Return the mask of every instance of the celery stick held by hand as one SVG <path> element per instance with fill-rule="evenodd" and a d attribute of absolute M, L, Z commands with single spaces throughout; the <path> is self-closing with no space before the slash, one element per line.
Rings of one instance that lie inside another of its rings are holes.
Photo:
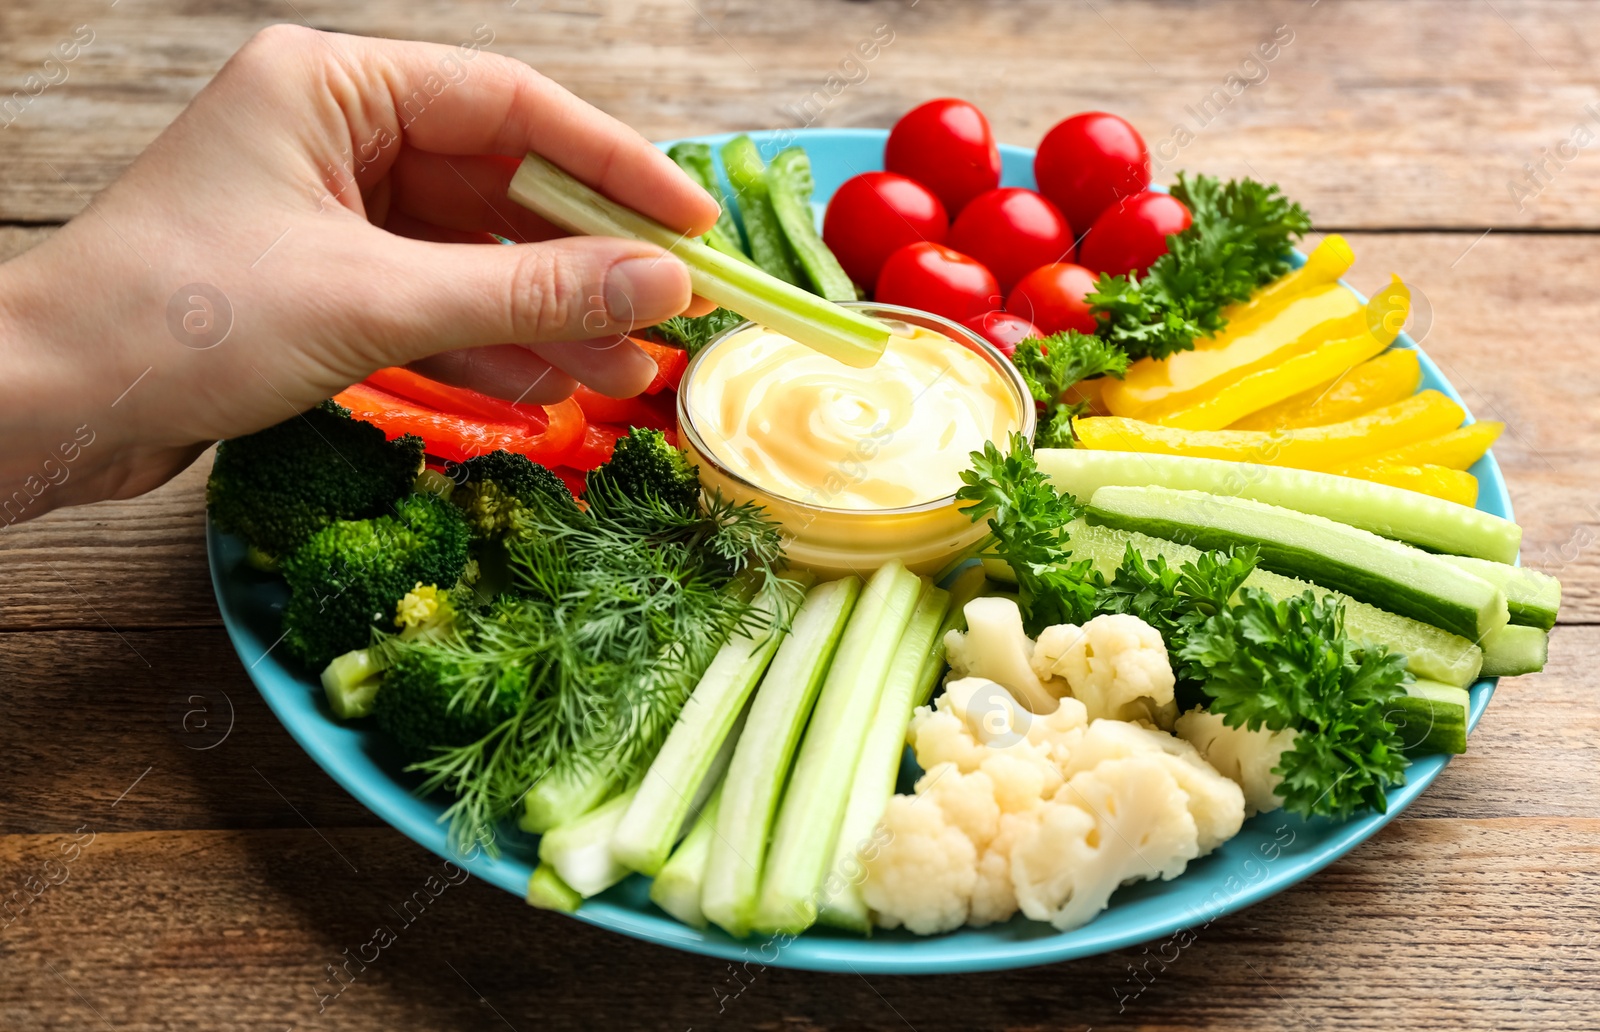
<path fill-rule="evenodd" d="M 603 196 L 536 154 L 528 153 L 510 184 L 509 198 L 573 233 L 637 240 L 665 248 L 688 266 L 693 292 L 849 365 L 864 368 L 874 365 L 892 333 L 888 326 L 875 319 L 842 307 L 774 277 L 749 264 L 733 258 Z"/>

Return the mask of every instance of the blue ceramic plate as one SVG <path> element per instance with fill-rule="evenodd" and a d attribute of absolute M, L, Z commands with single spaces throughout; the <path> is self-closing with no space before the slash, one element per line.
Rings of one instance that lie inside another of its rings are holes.
<path fill-rule="evenodd" d="M 1110 908 L 1085 927 L 1063 933 L 1019 917 L 1000 925 L 923 939 L 901 931 L 876 933 L 870 940 L 819 928 L 787 942 L 734 939 L 714 929 L 703 933 L 678 923 L 648 902 L 648 881 L 636 876 L 584 904 L 577 919 L 634 937 L 701 954 L 813 970 L 902 974 L 974 971 L 1027 966 L 1097 954 L 1196 928 L 1284 889 L 1322 869 L 1370 837 L 1421 794 L 1449 761 L 1432 755 L 1411 764 L 1407 783 L 1389 794 L 1389 812 L 1336 823 L 1266 813 L 1250 820 L 1236 837 L 1172 882 L 1143 883 L 1117 891 Z M 208 547 L 215 593 L 232 643 L 262 695 L 294 738 L 344 788 L 395 828 L 440 856 L 452 856 L 439 816 L 442 803 L 412 795 L 415 783 L 368 722 L 345 726 L 331 717 L 316 678 L 275 649 L 285 591 L 281 583 L 243 567 L 244 545 L 209 528 Z M 818 212 L 839 185 L 857 173 L 881 168 L 884 130 L 801 130 L 753 134 L 768 154 L 792 142 L 807 149 L 815 172 Z M 508 827 L 506 849 L 498 859 L 477 856 L 466 865 L 475 874 L 521 899 L 534 862 L 536 839 Z M 1496 460 L 1487 456 L 1472 469 L 1481 484 L 1479 509 L 1511 518 L 1510 502 Z M 1032 151 L 1003 146 L 1003 185 L 1033 186 Z M 1473 686 L 1470 725 L 1475 726 L 1493 694 L 1493 679 Z M 1461 399 L 1426 355 L 1420 355 L 1425 385 Z M 727 136 L 709 136 L 704 141 L 719 144 Z M 1402 333 L 1398 346 L 1416 346 Z"/>

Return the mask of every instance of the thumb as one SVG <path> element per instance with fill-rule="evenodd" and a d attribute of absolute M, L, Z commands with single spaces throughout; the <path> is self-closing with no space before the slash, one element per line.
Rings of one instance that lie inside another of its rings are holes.
<path fill-rule="evenodd" d="M 379 338 L 392 363 L 410 362 L 444 351 L 506 343 L 534 344 L 604 338 L 654 324 L 682 312 L 692 300 L 689 271 L 676 257 L 650 244 L 598 237 L 574 237 L 517 245 L 445 244 L 411 240 L 387 235 L 366 268 L 385 288 L 367 296 L 374 311 L 358 313 L 367 325 L 383 328 Z"/>

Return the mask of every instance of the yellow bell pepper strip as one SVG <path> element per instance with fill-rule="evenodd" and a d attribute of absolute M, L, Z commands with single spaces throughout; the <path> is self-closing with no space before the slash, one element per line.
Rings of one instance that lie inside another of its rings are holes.
<path fill-rule="evenodd" d="M 1466 425 L 1442 434 L 1367 456 L 1348 464 L 1352 469 L 1390 465 L 1420 465 L 1433 464 L 1464 471 L 1485 454 L 1504 430 L 1504 423 L 1496 421 L 1482 421 Z"/>
<path fill-rule="evenodd" d="M 1222 389 L 1173 411 L 1158 405 L 1140 417 L 1163 425 L 1195 430 L 1221 430 L 1254 411 L 1283 400 L 1347 372 L 1386 349 L 1397 336 L 1410 307 L 1410 292 L 1398 277 L 1393 277 L 1390 285 L 1369 304 L 1369 312 L 1382 313 L 1349 337 L 1324 342 L 1315 349 L 1297 354 L 1272 367 L 1248 373 Z"/>
<path fill-rule="evenodd" d="M 1080 417 L 1072 424 L 1080 445 L 1086 448 L 1195 456 L 1343 473 L 1341 467 L 1363 464 L 1372 456 L 1447 433 L 1465 417 L 1462 408 L 1439 391 L 1428 390 L 1352 420 L 1326 426 L 1280 431 L 1247 431 L 1231 430 L 1189 431 L 1122 417 Z"/>
<path fill-rule="evenodd" d="M 1334 283 L 1348 271 L 1354 260 L 1353 252 L 1345 239 L 1337 234 L 1329 234 L 1308 254 L 1306 264 L 1257 290 L 1247 302 L 1233 306 L 1225 313 L 1230 324 L 1237 320 L 1253 319 L 1268 309 L 1277 307 L 1291 298 L 1314 288 Z"/>
<path fill-rule="evenodd" d="M 1298 289 L 1237 317 L 1230 308 L 1226 327 L 1214 336 L 1196 341 L 1193 350 L 1174 353 L 1162 359 L 1145 358 L 1131 364 L 1124 378 L 1106 389 L 1104 396 L 1107 409 L 1114 415 L 1148 419 L 1154 410 L 1170 411 L 1220 391 L 1253 371 L 1274 366 L 1295 354 L 1308 351 L 1329 340 L 1351 337 L 1367 329 L 1366 308 L 1355 294 L 1336 281 L 1342 263 L 1324 258 L 1303 268 L 1314 268 L 1315 274 L 1297 282 Z"/>
<path fill-rule="evenodd" d="M 1479 488 L 1478 480 L 1468 472 L 1432 464 L 1419 466 L 1399 465 L 1366 466 L 1351 474 L 1357 478 L 1417 492 L 1470 507 L 1475 506 Z"/>
<path fill-rule="evenodd" d="M 1353 418 L 1415 394 L 1421 382 L 1421 370 L 1417 354 L 1413 349 L 1399 348 L 1389 350 L 1364 362 L 1335 379 L 1256 412 L 1232 424 L 1229 428 L 1239 430 L 1271 430 L 1325 425 Z"/>

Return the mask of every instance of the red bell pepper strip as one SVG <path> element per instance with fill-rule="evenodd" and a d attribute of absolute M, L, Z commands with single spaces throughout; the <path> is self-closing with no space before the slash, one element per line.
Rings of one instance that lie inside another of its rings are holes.
<path fill-rule="evenodd" d="M 591 423 L 600 422 L 628 426 L 638 426 L 664 430 L 675 426 L 675 412 L 670 416 L 665 415 L 655 396 L 642 396 L 618 399 L 604 395 L 584 385 L 579 385 L 573 395 Z M 673 395 L 660 395 L 671 399 Z"/>
<path fill-rule="evenodd" d="M 657 363 L 657 373 L 644 393 L 652 395 L 667 389 L 678 390 L 688 364 L 689 356 L 687 352 L 679 348 L 669 346 L 641 337 L 629 337 Z"/>
<path fill-rule="evenodd" d="M 400 367 L 390 367 L 373 372 L 365 382 L 383 391 L 440 411 L 469 416 L 483 421 L 504 423 L 527 422 L 534 432 L 542 430 L 549 420 L 542 406 L 530 404 L 518 404 L 469 389 L 445 384 Z"/>
<path fill-rule="evenodd" d="M 627 435 L 629 427 L 594 423 L 590 423 L 585 429 L 585 440 L 565 458 L 564 464 L 574 469 L 585 471 L 592 470 L 610 459 L 619 438 Z"/>
<path fill-rule="evenodd" d="M 428 453 L 446 460 L 460 462 L 477 455 L 500 449 L 526 454 L 530 459 L 549 465 L 559 464 L 581 438 L 585 424 L 580 407 L 569 399 L 549 408 L 551 421 L 542 433 L 531 432 L 526 423 L 484 422 L 457 414 L 442 412 L 359 383 L 336 396 L 335 402 L 351 410 L 353 417 L 375 424 L 392 438 L 409 433 L 422 437 Z"/>

